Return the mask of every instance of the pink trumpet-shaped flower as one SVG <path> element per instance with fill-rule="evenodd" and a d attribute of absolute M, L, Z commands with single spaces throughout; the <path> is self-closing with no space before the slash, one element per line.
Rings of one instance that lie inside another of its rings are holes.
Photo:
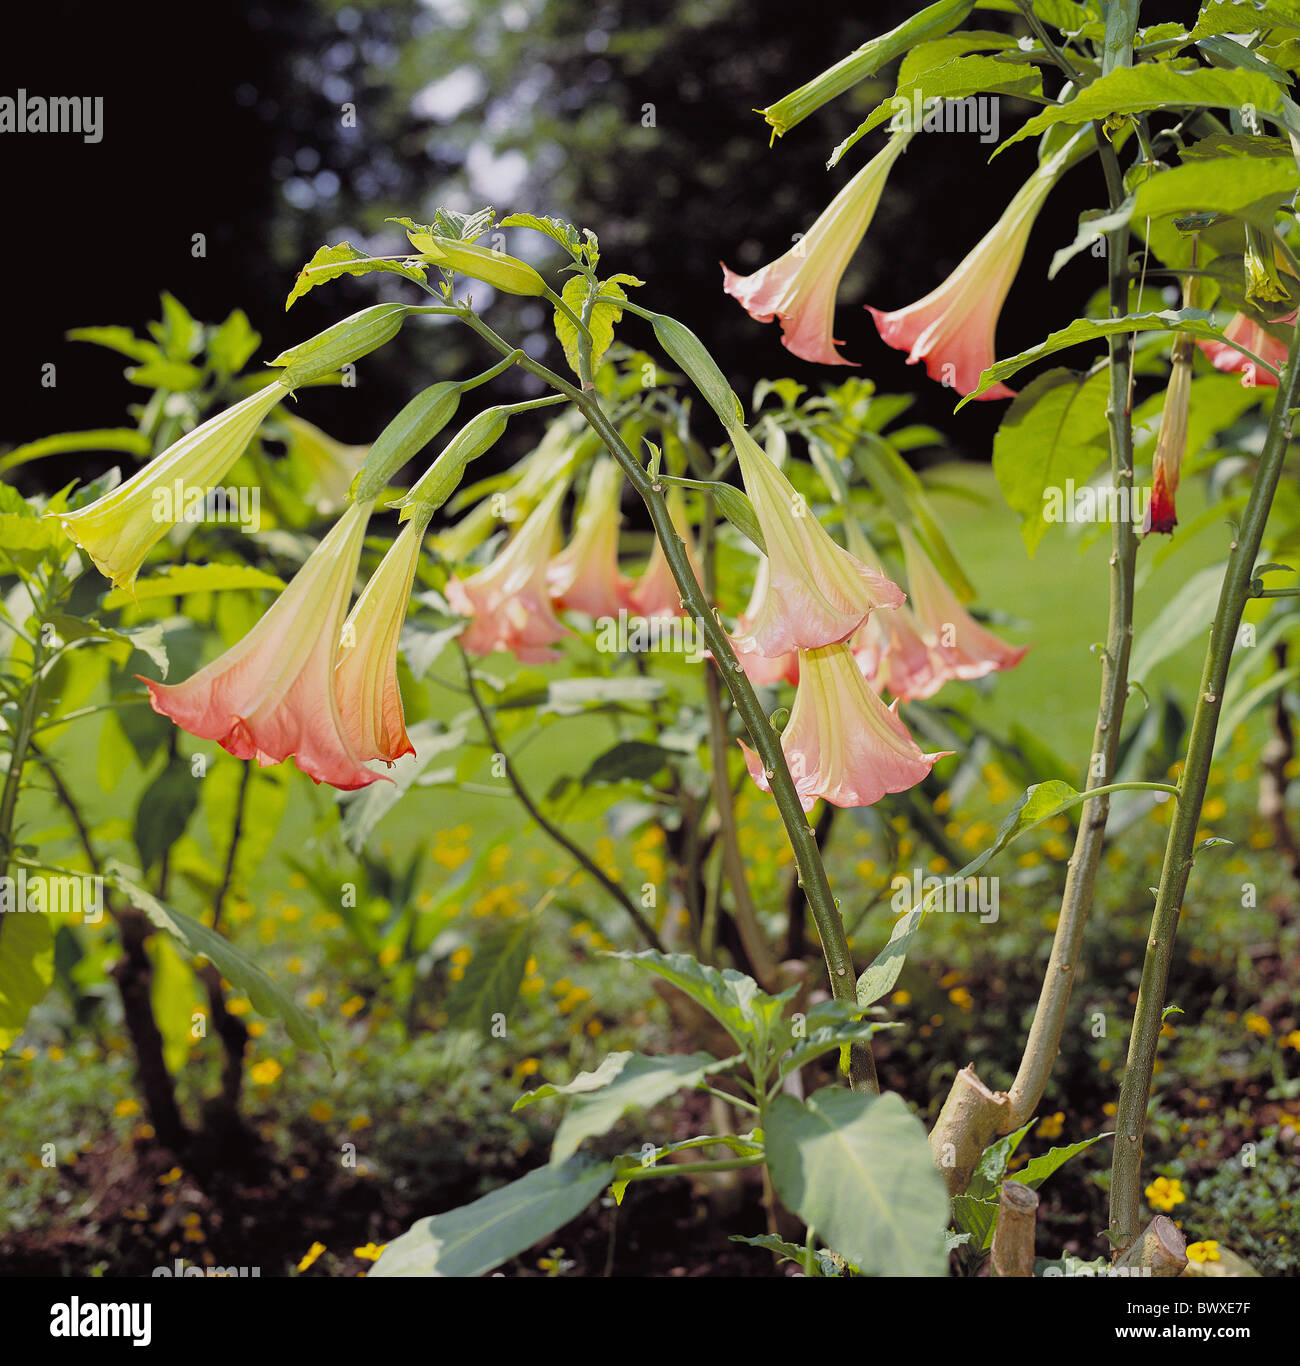
<path fill-rule="evenodd" d="M 551 598 L 559 607 L 583 612 L 592 617 L 616 616 L 626 602 L 626 581 L 620 576 L 618 564 L 619 529 L 622 520 L 619 508 L 622 474 L 615 462 L 607 457 L 598 457 L 593 464 L 581 510 L 577 517 L 571 541 L 550 563 L 547 576 Z"/>
<path fill-rule="evenodd" d="M 1000 310 L 1018 271 L 1032 227 L 1051 189 L 1068 165 L 1072 142 L 1041 166 L 1014 197 L 998 221 L 941 285 L 910 306 L 889 313 L 867 306 L 886 345 L 908 352 L 908 364 L 924 361 L 928 375 L 965 395 L 974 392 L 982 372 L 995 363 L 995 332 Z M 1014 391 L 998 382 L 978 397 L 985 400 L 1014 397 Z"/>
<path fill-rule="evenodd" d="M 1239 344 L 1279 371 L 1287 360 L 1288 348 L 1247 315 L 1237 311 L 1223 330 L 1225 337 Z M 1198 345 L 1217 370 L 1227 373 L 1243 373 L 1243 383 L 1277 388 L 1278 380 L 1276 376 L 1258 365 L 1254 359 L 1227 343 L 1215 340 L 1198 340 Z M 1279 322 L 1290 325 L 1295 325 L 1297 314 L 1293 312 Z"/>
<path fill-rule="evenodd" d="M 1028 647 L 1012 647 L 978 624 L 964 609 L 933 563 L 907 528 L 900 526 L 899 535 L 903 548 L 908 582 L 917 618 L 931 637 L 931 647 L 939 654 L 952 677 L 966 681 L 1015 667 L 1026 654 Z"/>
<path fill-rule="evenodd" d="M 783 681 L 797 685 L 799 675 L 797 651 L 793 650 L 768 658 L 749 645 L 748 633 L 769 591 L 769 559 L 765 556 L 759 558 L 749 604 L 738 620 L 738 636 L 731 639 L 738 660 L 753 686 L 773 686 Z"/>
<path fill-rule="evenodd" d="M 242 640 L 181 685 L 167 686 L 147 680 L 153 707 L 192 734 L 215 741 L 237 757 L 271 765 L 293 755 L 299 767 L 315 780 L 343 789 L 359 789 L 382 777 L 365 767 L 342 719 L 335 689 L 335 662 L 372 501 L 351 506 L 326 536 L 270 609 Z"/>
<path fill-rule="evenodd" d="M 660 542 L 656 539 L 650 558 L 641 576 L 626 588 L 626 602 L 630 610 L 646 618 L 661 617 L 673 618 L 682 614 L 681 595 Z M 666 502 L 671 520 L 686 549 L 686 554 L 697 580 L 703 582 L 695 556 L 691 533 L 685 512 L 685 498 L 680 486 L 673 485 L 668 488 Z"/>
<path fill-rule="evenodd" d="M 397 678 L 398 651 L 402 625 L 409 605 L 422 544 L 431 513 L 426 511 L 408 521 L 364 588 L 342 630 L 335 672 L 335 687 L 341 712 L 351 745 L 363 759 L 382 759 L 390 764 L 414 749 L 405 729 L 403 704 Z"/>
<path fill-rule="evenodd" d="M 511 652 L 524 663 L 552 662 L 561 656 L 549 646 L 571 633 L 554 614 L 548 589 L 547 566 L 558 532 L 560 507 L 568 485 L 562 479 L 553 486 L 490 565 L 466 580 L 453 576 L 447 583 L 446 598 L 454 611 L 472 620 L 459 639 L 467 651 L 483 656 L 499 650 Z"/>
<path fill-rule="evenodd" d="M 844 186 L 812 226 L 788 252 L 751 275 L 740 278 L 723 265 L 725 292 L 738 300 L 752 318 L 765 323 L 780 319 L 783 345 L 796 356 L 812 362 L 834 365 L 852 365 L 835 350 L 841 343 L 833 339 L 835 299 L 842 276 L 872 220 L 890 170 L 911 136 L 906 133 L 896 136 Z"/>
<path fill-rule="evenodd" d="M 867 685 L 847 643 L 800 652 L 800 678 L 789 720 L 780 741 L 805 813 L 821 798 L 842 807 L 871 805 L 888 793 L 904 791 L 922 781 L 945 752 L 923 754 L 897 714 L 897 702 L 887 707 Z M 759 756 L 741 742 L 750 775 L 762 790 L 771 790 Z"/>
<path fill-rule="evenodd" d="M 900 607 L 906 597 L 897 585 L 844 550 L 830 536 L 779 469 L 742 427 L 730 431 L 746 488 L 765 541 L 769 570 L 764 592 L 751 600 L 746 626 L 733 642 L 738 652 L 777 657 L 795 649 L 811 649 L 846 640 L 875 609 Z"/>

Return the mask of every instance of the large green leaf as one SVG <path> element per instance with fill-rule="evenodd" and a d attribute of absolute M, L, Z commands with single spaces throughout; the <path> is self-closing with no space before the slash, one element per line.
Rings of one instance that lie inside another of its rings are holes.
<path fill-rule="evenodd" d="M 142 458 L 148 457 L 151 449 L 148 438 L 134 429 L 99 429 L 58 434 L 42 438 L 16 447 L 0 458 L 0 472 L 49 455 L 88 451 L 111 451 L 127 453 Z"/>
<path fill-rule="evenodd" d="M 469 1204 L 441 1215 L 420 1219 L 412 1228 L 389 1244 L 370 1273 L 372 1277 L 400 1276 L 477 1277 L 524 1251 L 582 1213 L 614 1176 L 614 1166 L 577 1156 L 561 1166 L 545 1166 Z"/>
<path fill-rule="evenodd" d="M 131 590 L 114 589 L 105 595 L 103 603 L 106 610 L 167 596 L 180 596 L 191 593 L 225 591 L 239 589 L 283 589 L 284 582 L 274 575 L 250 565 L 216 563 L 172 565 L 156 575 L 136 580 Z"/>
<path fill-rule="evenodd" d="M 1063 1147 L 1056 1147 L 1031 1159 L 1024 1168 L 1011 1174 L 1008 1179 L 1018 1181 L 1036 1189 L 1068 1160 L 1100 1141 L 1114 1137 L 1112 1130 Z"/>
<path fill-rule="evenodd" d="M 135 813 L 133 836 L 143 866 L 147 871 L 181 837 L 199 802 L 199 779 L 193 774 L 188 760 L 178 756 L 173 758 L 142 794 Z"/>
<path fill-rule="evenodd" d="M 423 283 L 425 278 L 425 267 L 418 264 L 416 260 L 375 260 L 346 241 L 336 245 L 321 247 L 299 273 L 285 304 L 286 312 L 295 301 L 313 288 L 344 275 L 359 276 L 375 271 L 394 273 L 414 282 Z"/>
<path fill-rule="evenodd" d="M 282 1020 L 291 1038 L 301 1047 L 330 1056 L 330 1051 L 313 1020 L 287 991 L 272 979 L 249 955 L 218 932 L 157 899 L 139 883 L 137 871 L 111 859 L 105 866 L 106 876 L 127 900 L 145 915 L 153 927 L 170 935 L 192 955 L 207 957 L 226 980 L 244 991 L 255 1009 L 264 1015 Z"/>
<path fill-rule="evenodd" d="M 1238 156 L 1196 157 L 1175 168 L 1149 177 L 1137 188 L 1133 200 L 1131 218 L 1139 226 L 1147 218 L 1204 213 L 1240 214 L 1263 201 L 1280 201 L 1295 195 L 1300 177 L 1293 155 L 1279 153 L 1273 156 Z"/>
<path fill-rule="evenodd" d="M 494 1015 L 504 1015 L 515 1003 L 532 949 L 534 925 L 532 917 L 522 917 L 495 933 L 484 937 L 465 966 L 463 976 L 449 996 L 446 1007 L 449 1017 L 459 1026 L 488 1036 Z"/>
<path fill-rule="evenodd" d="M 645 283 L 629 274 L 619 274 L 600 282 L 596 298 L 587 326 L 592 338 L 590 360 L 593 376 L 614 339 L 614 329 L 622 317 L 622 305 L 628 300 L 623 285 L 639 286 Z M 576 375 L 581 373 L 579 361 L 579 333 L 575 324 L 568 316 L 557 309 L 554 313 L 554 327 L 570 367 Z M 592 286 L 585 277 L 575 275 L 565 283 L 562 293 L 563 300 L 578 317 L 583 317 Z"/>
<path fill-rule="evenodd" d="M 952 1203 L 953 1222 L 958 1230 L 970 1236 L 969 1246 L 978 1251 L 987 1251 L 991 1245 L 998 1214 L 998 1202 L 993 1198 L 972 1196 L 968 1192 L 953 1196 Z"/>
<path fill-rule="evenodd" d="M 43 998 L 54 978 L 54 937 L 47 914 L 24 911 L 0 914 L 0 1055 L 6 1052 L 21 1033 L 31 1009 Z"/>
<path fill-rule="evenodd" d="M 1166 604 L 1154 621 L 1142 630 L 1134 648 L 1129 672 L 1131 678 L 1145 683 L 1154 667 L 1193 640 L 1209 632 L 1219 598 L 1226 568 L 1226 564 L 1216 564 L 1205 568 L 1192 575 Z"/>
<path fill-rule="evenodd" d="M 1026 366 L 1068 347 L 1114 334 L 1144 331 L 1180 331 L 1201 339 L 1224 340 L 1221 332 L 1213 326 L 1210 312 L 1196 309 L 1183 309 L 1146 312 L 1105 319 L 1075 319 L 1065 328 L 1053 333 L 1041 343 L 1005 360 L 997 362 L 982 372 L 976 389 L 959 401 L 958 409 L 996 383 L 1005 380 Z"/>
<path fill-rule="evenodd" d="M 1020 1128 L 998 1139 L 984 1150 L 968 1185 L 966 1194 L 975 1198 L 995 1197 L 1005 1174 L 1007 1165 L 1011 1157 L 1037 1121 L 1032 1119 Z"/>
<path fill-rule="evenodd" d="M 1204 68 L 1184 70 L 1147 62 L 1138 67 L 1120 67 L 1083 88 L 1071 101 L 1048 109 L 1030 119 L 1000 145 L 995 155 L 1025 138 L 1036 136 L 1056 124 L 1075 125 L 1169 107 L 1253 108 L 1261 117 L 1282 118 L 1285 96 L 1269 77 L 1253 72 Z"/>
<path fill-rule="evenodd" d="M 651 949 L 639 952 L 621 952 L 613 955 L 670 982 L 714 1016 L 744 1050 L 764 1049 L 782 1015 L 784 1006 L 793 994 L 793 990 L 774 996 L 762 991 L 753 979 L 732 969 L 721 970 L 701 964 L 689 954 L 661 954 Z"/>
<path fill-rule="evenodd" d="M 775 1189 L 784 1204 L 815 1230 L 819 1238 L 866 1274 L 886 1276 L 939 1276 L 945 1272 L 944 1231 L 948 1216 L 948 1196 L 931 1154 L 925 1129 L 897 1094 L 867 1095 L 839 1087 L 828 1087 L 802 1102 L 781 1094 L 768 1109 L 766 1131 L 768 1166 Z"/>
<path fill-rule="evenodd" d="M 1068 480 L 1083 485 L 1107 452 L 1108 428 L 1105 408 L 1109 380 L 1103 370 L 1087 377 L 1066 369 L 1054 369 L 1036 378 L 1014 399 L 994 439 L 993 470 L 1007 503 L 1019 515 L 1022 538 L 1031 557 L 1050 524 L 1045 517 L 1044 489 L 1057 488 L 1064 491 Z"/>
<path fill-rule="evenodd" d="M 791 1029 L 787 1052 L 780 1062 L 777 1075 L 783 1078 L 828 1052 L 868 1040 L 881 1030 L 896 1028 L 896 1023 L 878 1020 L 865 1020 L 861 1017 L 865 1007 L 831 999 L 814 1005 L 800 1021 L 800 1033 L 793 1033 L 793 1019 L 785 1022 Z"/>
<path fill-rule="evenodd" d="M 682 1089 L 695 1087 L 708 1075 L 733 1064 L 737 1059 L 720 1060 L 705 1052 L 655 1057 L 632 1052 L 610 1053 L 595 1071 L 581 1073 L 566 1085 L 546 1085 L 519 1098 L 515 1110 L 545 1096 L 562 1095 L 572 1097 L 552 1143 L 551 1164 L 563 1163 L 588 1138 L 607 1133 L 629 1110 L 647 1110 Z"/>

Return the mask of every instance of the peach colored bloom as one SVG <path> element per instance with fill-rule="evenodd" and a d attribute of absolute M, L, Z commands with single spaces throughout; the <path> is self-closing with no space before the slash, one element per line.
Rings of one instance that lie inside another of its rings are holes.
<path fill-rule="evenodd" d="M 335 688 L 335 662 L 363 539 L 373 502 L 352 505 L 324 538 L 271 608 L 242 640 L 181 685 L 169 686 L 146 680 L 153 708 L 193 734 L 216 742 L 240 759 L 256 758 L 264 767 L 293 756 L 300 768 L 316 781 L 347 790 L 366 786 L 382 776 L 366 768 L 342 720 Z"/>
<path fill-rule="evenodd" d="M 897 585 L 844 550 L 830 536 L 775 464 L 742 427 L 730 431 L 746 488 L 766 544 L 768 571 L 766 581 L 749 605 L 746 625 L 732 643 L 738 651 L 774 658 L 795 649 L 811 649 L 847 639 L 876 608 L 898 608 L 906 597 Z"/>
<path fill-rule="evenodd" d="M 431 512 L 408 520 L 365 587 L 343 627 L 335 671 L 335 685 L 341 714 L 352 746 L 363 759 L 382 759 L 390 763 L 415 750 L 405 730 L 403 705 L 397 678 L 398 651 L 402 625 L 409 605 L 424 537 Z"/>
<path fill-rule="evenodd" d="M 628 609 L 646 618 L 678 616 L 682 614 L 681 595 L 661 545 L 657 537 L 647 566 L 639 578 L 627 587 L 626 598 Z M 695 555 L 692 535 L 686 516 L 684 494 L 680 486 L 672 485 L 668 489 L 665 499 L 672 523 L 685 547 L 688 560 L 697 580 L 702 582 L 702 576 Z"/>
<path fill-rule="evenodd" d="M 725 292 L 738 300 L 750 315 L 762 323 L 780 319 L 783 345 L 795 355 L 812 362 L 834 365 L 855 364 L 842 358 L 835 348 L 842 344 L 833 338 L 835 298 L 842 277 L 873 217 L 890 170 L 912 134 L 897 135 L 843 187 L 809 230 L 785 254 L 749 276 L 739 277 L 722 264 Z"/>
<path fill-rule="evenodd" d="M 992 672 L 1010 669 L 1020 662 L 1029 647 L 1012 647 L 981 626 L 967 613 L 913 535 L 906 527 L 900 527 L 899 534 L 904 552 L 907 576 L 917 619 L 930 636 L 931 647 L 939 654 L 952 677 L 969 681 Z"/>
<path fill-rule="evenodd" d="M 567 481 L 557 481 L 491 563 L 467 579 L 454 576 L 447 583 L 446 597 L 453 610 L 471 621 L 459 639 L 468 652 L 484 656 L 499 650 L 511 652 L 522 662 L 551 662 L 561 657 L 550 646 L 571 633 L 554 614 L 548 588 L 547 567 L 558 532 L 560 507 L 567 489 Z"/>
<path fill-rule="evenodd" d="M 982 372 L 996 362 L 995 333 L 1000 310 L 1018 271 L 1032 227 L 1050 191 L 1070 163 L 1077 137 L 1041 166 L 1013 198 L 1000 218 L 943 283 L 913 304 L 890 313 L 867 306 L 886 345 L 908 352 L 908 364 L 924 361 L 928 375 L 964 395 L 973 393 Z M 979 396 L 986 400 L 1013 397 L 1013 390 L 998 382 Z"/>
<path fill-rule="evenodd" d="M 1146 535 L 1155 532 L 1172 534 L 1177 522 L 1175 500 L 1187 438 L 1194 352 L 1192 338 L 1178 333 L 1173 344 L 1171 376 L 1167 388 L 1153 460 L 1153 477 L 1151 495 L 1144 517 L 1143 531 Z"/>
<path fill-rule="evenodd" d="M 551 598 L 559 608 L 581 611 L 594 618 L 616 615 L 626 604 L 626 582 L 619 573 L 618 558 L 619 531 L 622 519 L 619 508 L 622 474 L 616 463 L 608 457 L 597 457 L 592 466 L 586 492 L 570 542 L 549 564 L 547 578 Z"/>
<path fill-rule="evenodd" d="M 1244 313 L 1236 312 L 1223 329 L 1225 338 L 1238 343 L 1279 371 L 1287 360 L 1288 346 L 1274 338 L 1261 326 Z M 1257 365 L 1255 361 L 1227 343 L 1214 340 L 1198 340 L 1198 345 L 1217 370 L 1227 373 L 1241 373 L 1245 384 L 1277 387 L 1279 381 L 1275 375 Z M 1293 312 L 1277 321 L 1294 326 L 1297 314 Z"/>
<path fill-rule="evenodd" d="M 799 653 L 800 678 L 789 720 L 780 741 L 805 813 L 821 798 L 841 807 L 870 805 L 888 793 L 907 790 L 923 780 L 943 753 L 924 754 L 897 715 L 897 702 L 888 708 L 868 686 L 847 644 L 841 643 Z M 771 790 L 759 756 L 740 741 L 751 777 L 762 790 Z"/>
<path fill-rule="evenodd" d="M 738 636 L 730 638 L 739 663 L 754 686 L 773 686 L 783 681 L 797 685 L 799 675 L 797 651 L 791 650 L 769 658 L 751 646 L 748 634 L 769 591 L 769 559 L 762 555 L 758 561 L 750 602 L 738 619 Z"/>

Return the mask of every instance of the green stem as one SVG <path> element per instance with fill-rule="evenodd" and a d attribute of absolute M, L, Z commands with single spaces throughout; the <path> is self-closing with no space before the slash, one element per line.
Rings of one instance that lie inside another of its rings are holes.
<path fill-rule="evenodd" d="M 738 1158 L 688 1163 L 670 1163 L 663 1166 L 640 1167 L 620 1173 L 620 1178 L 628 1181 L 667 1176 L 680 1176 L 703 1175 L 751 1168 L 764 1165 L 765 1159 L 761 1157 L 747 1158 Z"/>
<path fill-rule="evenodd" d="M 457 641 L 470 696 L 493 751 L 502 755 L 506 777 L 520 803 L 545 834 L 572 856 L 626 911 L 645 940 L 660 953 L 664 952 L 664 947 L 656 932 L 621 886 L 612 880 L 590 857 L 583 849 L 572 841 L 543 815 L 515 772 L 513 763 L 502 747 L 489 713 L 483 703 L 474 678 L 472 666 L 464 647 Z"/>
<path fill-rule="evenodd" d="M 777 734 L 771 725 L 732 648 L 729 639 L 699 583 L 671 519 L 661 485 L 654 482 L 623 441 L 592 393 L 585 393 L 531 358 L 519 364 L 573 400 L 643 499 L 687 611 L 696 619 L 762 762 L 789 840 L 821 940 L 834 998 L 857 1005 L 856 976 L 843 925 L 812 830 L 807 821 Z M 869 1045 L 854 1043 L 850 1056 L 850 1081 L 854 1089 L 875 1093 L 880 1089 Z M 475 314 L 461 312 L 465 322 L 502 354 L 512 348 Z"/>
<path fill-rule="evenodd" d="M 41 685 L 45 650 L 39 639 L 34 646 L 32 672 L 17 721 L 13 728 L 8 768 L 0 798 L 0 869 L 7 876 L 13 859 L 13 830 L 22 775 L 35 732 Z M 0 917 L 0 933 L 3 933 L 3 917 Z"/>
<path fill-rule="evenodd" d="M 1114 1252 L 1121 1253 L 1134 1242 L 1139 1232 L 1142 1145 L 1175 935 L 1194 857 L 1196 835 L 1213 757 L 1213 750 L 1230 663 L 1271 504 L 1279 482 L 1290 436 L 1291 414 L 1300 399 L 1300 331 L 1292 339 L 1281 388 L 1276 397 L 1244 516 L 1231 548 L 1207 651 L 1181 779 L 1181 800 L 1170 826 L 1119 1097 L 1110 1194 L 1110 1228 Z"/>
<path fill-rule="evenodd" d="M 1088 801 L 1084 804 L 1063 891 L 1061 907 L 1035 1014 L 1000 1126 L 1005 1134 L 1023 1125 L 1038 1107 L 1058 1054 L 1069 1001 L 1091 908 L 1109 813 L 1108 794 L 1117 787 L 1108 781 L 1116 769 L 1123 716 L 1128 692 L 1128 672 L 1133 632 L 1134 580 L 1138 539 L 1131 516 L 1118 516 L 1112 521 L 1107 638 L 1102 660 L 1101 692 L 1088 771 Z M 1108 337 L 1109 389 L 1107 409 L 1112 487 L 1122 496 L 1117 500 L 1121 508 L 1132 508 L 1134 468 L 1129 381 L 1131 335 L 1113 333 Z M 1123 316 L 1128 307 L 1128 224 L 1107 234 L 1109 303 L 1112 316 Z M 1115 150 L 1098 125 L 1096 136 L 1111 207 L 1116 210 L 1125 198 L 1124 186 Z"/>

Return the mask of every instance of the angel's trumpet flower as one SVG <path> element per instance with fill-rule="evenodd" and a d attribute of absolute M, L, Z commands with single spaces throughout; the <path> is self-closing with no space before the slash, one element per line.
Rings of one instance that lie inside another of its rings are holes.
<path fill-rule="evenodd" d="M 366 768 L 341 715 L 334 679 L 338 648 L 372 502 L 353 504 L 329 532 L 270 609 L 241 641 L 180 685 L 170 686 L 146 680 L 154 709 L 193 734 L 217 742 L 235 756 L 269 766 L 293 755 L 299 767 L 315 780 L 346 790 L 366 786 L 382 776 Z"/>
<path fill-rule="evenodd" d="M 1171 376 L 1167 388 L 1154 457 L 1151 496 L 1144 515 L 1143 533 L 1159 532 L 1171 535 L 1177 523 L 1175 497 L 1179 482 L 1181 465 L 1187 441 L 1194 348 L 1192 337 L 1178 333 L 1173 344 Z"/>
<path fill-rule="evenodd" d="M 1051 189 L 1078 154 L 1078 136 L 1040 167 L 1013 198 L 998 221 L 941 285 L 913 304 L 890 313 L 867 306 L 886 345 L 908 352 L 908 364 L 924 361 L 928 375 L 964 395 L 974 392 L 981 373 L 995 363 L 995 333 L 1000 311 L 1021 264 L 1031 229 Z M 1009 387 L 997 382 L 978 397 L 988 400 L 1015 396 Z"/>
<path fill-rule="evenodd" d="M 869 806 L 888 793 L 904 791 L 922 781 L 945 752 L 923 754 L 897 714 L 897 702 L 887 707 L 867 684 L 847 644 L 841 643 L 799 653 L 799 682 L 789 720 L 780 741 L 805 813 L 821 798 L 840 807 Z M 741 742 L 749 772 L 761 789 L 770 791 L 769 778 L 758 755 Z"/>
<path fill-rule="evenodd" d="M 446 597 L 453 610 L 471 620 L 459 640 L 468 652 L 484 656 L 499 650 L 511 652 L 522 662 L 550 662 L 561 656 L 549 646 L 571 633 L 555 615 L 548 589 L 547 568 L 558 532 L 560 507 L 567 489 L 567 481 L 557 481 L 490 565 L 468 578 L 452 577 L 447 584 Z"/>
<path fill-rule="evenodd" d="M 765 542 L 769 568 L 764 592 L 750 603 L 748 623 L 733 643 L 738 651 L 774 658 L 796 649 L 812 649 L 846 640 L 875 609 L 900 607 L 906 597 L 897 585 L 844 550 L 830 536 L 780 470 L 743 428 L 736 426 L 730 432 L 748 493 Z"/>
<path fill-rule="evenodd" d="M 577 516 L 571 541 L 550 563 L 548 570 L 549 591 L 554 602 L 561 608 L 581 611 L 594 618 L 617 615 L 626 603 L 626 582 L 619 574 L 618 559 L 619 530 L 622 518 L 618 507 L 623 475 L 612 459 L 600 456 L 593 465 L 581 510 Z"/>
<path fill-rule="evenodd" d="M 873 217 L 892 166 L 910 138 L 910 132 L 897 135 L 845 185 L 811 227 L 785 254 L 748 276 L 740 277 L 723 265 L 724 291 L 738 300 L 751 316 L 764 323 L 780 319 L 783 345 L 796 356 L 812 362 L 835 365 L 855 364 L 844 359 L 836 349 L 841 343 L 833 338 L 835 299 L 843 275 Z"/>
<path fill-rule="evenodd" d="M 1217 370 L 1227 373 L 1242 373 L 1244 385 L 1278 387 L 1277 376 L 1258 364 L 1255 356 L 1279 371 L 1287 360 L 1288 348 L 1247 315 L 1238 311 L 1222 330 L 1227 342 L 1215 340 L 1198 340 L 1198 345 Z M 1278 322 L 1294 326 L 1297 314 L 1293 312 Z M 1248 355 L 1228 342 L 1235 342 L 1252 354 Z"/>
<path fill-rule="evenodd" d="M 302 463 L 310 479 L 302 494 L 303 499 L 322 515 L 332 515 L 346 505 L 353 479 L 364 464 L 371 447 L 364 445 L 344 445 L 302 418 L 286 413 L 282 419 L 288 433 L 290 450 Z"/>
<path fill-rule="evenodd" d="M 397 678 L 397 662 L 401 630 L 412 593 L 418 561 L 431 511 L 408 520 L 367 584 L 342 629 L 335 673 L 336 693 L 345 728 L 355 750 L 363 759 L 383 759 L 390 764 L 405 754 L 415 752 L 405 729 L 403 705 Z"/>
<path fill-rule="evenodd" d="M 235 464 L 268 412 L 288 394 L 288 388 L 278 380 L 192 430 L 118 487 L 76 512 L 57 514 L 66 532 L 90 557 L 96 567 L 118 587 L 129 588 L 150 550 L 176 521 L 183 520 L 185 504 L 192 490 L 206 495 Z"/>
<path fill-rule="evenodd" d="M 1015 667 L 1027 652 L 1028 647 L 1013 647 L 982 627 L 967 613 L 924 550 L 906 527 L 900 527 L 899 534 L 903 548 L 908 582 L 916 616 L 931 637 L 931 647 L 940 655 L 952 678 L 970 680 Z"/>

